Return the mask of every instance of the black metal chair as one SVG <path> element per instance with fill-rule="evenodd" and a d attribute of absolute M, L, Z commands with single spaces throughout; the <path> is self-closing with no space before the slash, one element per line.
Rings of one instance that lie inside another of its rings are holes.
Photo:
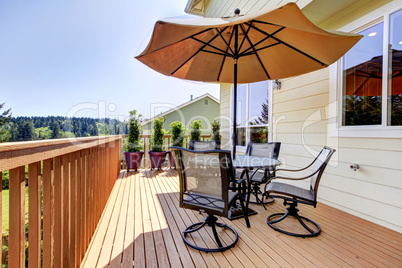
<path fill-rule="evenodd" d="M 180 207 L 204 212 L 208 214 L 204 221 L 190 225 L 183 231 L 182 236 L 185 243 L 189 246 L 195 249 L 206 252 L 221 252 L 234 247 L 238 240 L 238 234 L 233 228 L 225 224 L 217 222 L 219 216 L 227 217 L 229 209 L 239 200 L 244 213 L 245 209 L 244 202 L 240 197 L 238 192 L 229 191 L 228 187 L 230 182 L 234 179 L 234 172 L 231 155 L 230 151 L 219 150 L 205 151 L 194 151 L 178 147 L 171 147 L 175 155 L 180 182 Z M 187 235 L 197 231 L 206 226 L 210 226 L 218 248 L 203 248 L 193 244 L 187 240 Z M 234 235 L 233 241 L 223 243 L 218 234 L 216 227 L 224 228 L 230 230 Z M 246 223 L 248 223 L 248 218 L 246 215 Z"/>
<path fill-rule="evenodd" d="M 249 203 L 262 204 L 266 211 L 265 205 L 274 202 L 274 199 L 266 195 L 262 195 L 261 200 L 259 197 L 262 193 L 260 189 L 262 184 L 266 183 L 270 177 L 275 175 L 275 169 L 266 168 L 268 169 L 255 171 L 250 171 L 249 176 L 253 178 L 251 178 L 251 185 L 252 193 L 255 197 L 255 201 L 251 201 Z M 249 142 L 246 151 L 246 155 L 258 156 L 267 157 L 271 158 L 278 159 L 281 143 L 282 142 L 259 143 Z M 268 200 L 269 201 L 264 201 L 264 198 Z"/>
<path fill-rule="evenodd" d="M 321 231 L 321 229 L 318 224 L 311 220 L 298 214 L 299 209 L 296 208 L 298 203 L 310 205 L 316 207 L 317 203 L 317 192 L 321 177 L 331 157 L 336 150 L 325 146 L 311 164 L 304 168 L 296 170 L 282 169 L 278 169 L 277 172 L 285 171 L 296 172 L 302 172 L 310 167 L 314 166 L 312 172 L 306 176 L 302 173 L 300 177 L 296 177 L 276 176 L 269 179 L 265 186 L 265 193 L 269 194 L 271 197 L 284 199 L 284 204 L 285 206 L 289 205 L 286 213 L 276 213 L 268 216 L 267 221 L 268 225 L 277 231 L 290 235 L 300 237 L 311 237 L 319 235 Z M 295 217 L 302 226 L 309 233 L 293 233 L 274 226 L 274 224 L 281 222 L 289 216 Z M 275 181 L 279 179 L 294 180 L 304 180 L 310 178 L 310 185 L 309 190 L 289 184 Z"/>
<path fill-rule="evenodd" d="M 220 150 L 220 143 L 216 141 L 200 141 L 190 140 L 189 147 L 190 150 L 200 151 L 215 150 Z"/>

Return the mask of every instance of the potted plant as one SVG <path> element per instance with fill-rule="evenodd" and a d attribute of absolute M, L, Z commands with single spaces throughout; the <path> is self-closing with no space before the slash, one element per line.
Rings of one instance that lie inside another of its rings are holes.
<path fill-rule="evenodd" d="M 164 139 L 165 130 L 163 129 L 163 125 L 165 121 L 165 118 L 161 117 L 154 119 L 153 125 L 153 129 L 151 137 L 151 149 L 149 152 L 151 164 L 151 169 L 155 168 L 160 169 L 161 169 L 165 159 L 167 152 L 168 151 L 163 151 Z"/>
<path fill-rule="evenodd" d="M 126 145 L 126 151 L 124 152 L 126 164 L 127 171 L 133 168 L 136 172 L 140 167 L 144 152 L 141 150 L 142 146 L 140 140 L 140 134 L 142 130 L 140 123 L 141 115 L 136 113 L 136 110 L 132 110 L 130 113 L 129 126 L 129 130 L 128 137 Z"/>
<path fill-rule="evenodd" d="M 217 146 L 216 145 L 217 149 L 220 148 L 221 139 L 220 130 L 221 125 L 219 121 L 218 120 L 214 120 L 211 124 L 212 130 L 212 141 L 215 141 Z"/>
<path fill-rule="evenodd" d="M 183 123 L 179 121 L 175 121 L 170 124 L 170 134 L 172 134 L 172 138 L 173 142 L 172 141 L 172 146 L 183 147 L 184 141 L 184 137 L 186 130 L 184 127 Z M 174 159 L 173 154 L 169 151 L 168 155 L 169 157 L 170 166 L 174 168 L 176 168 L 175 160 Z"/>

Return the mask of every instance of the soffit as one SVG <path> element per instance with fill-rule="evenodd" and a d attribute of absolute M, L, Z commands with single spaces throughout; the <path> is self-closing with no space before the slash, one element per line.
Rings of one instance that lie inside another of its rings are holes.
<path fill-rule="evenodd" d="M 381 6 L 391 2 L 391 0 L 322 0 L 314 0 L 304 8 L 302 10 L 305 16 L 315 24 L 320 27 L 327 29 L 337 29 L 353 20 L 378 8 Z"/>

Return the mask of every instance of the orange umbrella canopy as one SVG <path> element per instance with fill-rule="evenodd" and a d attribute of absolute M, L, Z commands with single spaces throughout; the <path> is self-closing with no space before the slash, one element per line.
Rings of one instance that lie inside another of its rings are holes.
<path fill-rule="evenodd" d="M 153 69 L 165 75 L 191 80 L 209 82 L 248 83 L 272 79 L 284 78 L 299 75 L 326 67 L 336 61 L 354 45 L 363 36 L 352 34 L 324 30 L 316 26 L 305 17 L 296 4 L 290 3 L 279 8 L 262 11 L 252 15 L 236 16 L 228 18 L 207 18 L 173 19 L 160 20 L 156 22 L 151 39 L 146 49 L 136 58 Z M 234 70 L 234 62 L 238 65 L 237 78 Z"/>
<path fill-rule="evenodd" d="M 377 56 L 370 60 L 350 68 L 346 70 L 346 78 L 345 95 L 368 96 L 382 96 L 382 86 L 383 56 Z M 390 89 L 389 95 L 397 95 L 402 94 L 402 51 L 398 50 L 393 50 L 391 54 L 390 60 L 392 59 L 390 66 L 392 66 L 392 71 L 390 75 L 389 87 Z"/>

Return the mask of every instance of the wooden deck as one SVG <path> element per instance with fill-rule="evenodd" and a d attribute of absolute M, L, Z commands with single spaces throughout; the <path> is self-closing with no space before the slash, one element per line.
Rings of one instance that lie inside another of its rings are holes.
<path fill-rule="evenodd" d="M 83 262 L 82 267 L 171 267 L 338 267 L 402 267 L 402 234 L 377 225 L 323 204 L 318 204 L 317 209 L 307 206 L 301 206 L 301 214 L 314 220 L 322 227 L 322 232 L 318 237 L 305 239 L 292 237 L 276 232 L 266 225 L 266 217 L 273 212 L 281 212 L 285 209 L 280 201 L 268 206 L 267 212 L 261 206 L 251 205 L 260 214 L 250 217 L 251 228 L 246 228 L 244 219 L 230 221 L 224 218 L 220 220 L 235 228 L 239 235 L 239 241 L 236 247 L 223 253 L 203 253 L 187 247 L 182 240 L 181 233 L 188 225 L 202 220 L 204 216 L 195 211 L 178 208 L 178 179 L 176 170 L 153 171 L 145 170 L 140 172 L 130 172 L 122 171 L 114 187 Z M 199 236 L 193 236 L 194 241 L 200 246 L 211 245 L 212 241 L 208 233 L 204 232 Z M 230 240 L 227 234 L 223 234 L 224 239 Z"/>

